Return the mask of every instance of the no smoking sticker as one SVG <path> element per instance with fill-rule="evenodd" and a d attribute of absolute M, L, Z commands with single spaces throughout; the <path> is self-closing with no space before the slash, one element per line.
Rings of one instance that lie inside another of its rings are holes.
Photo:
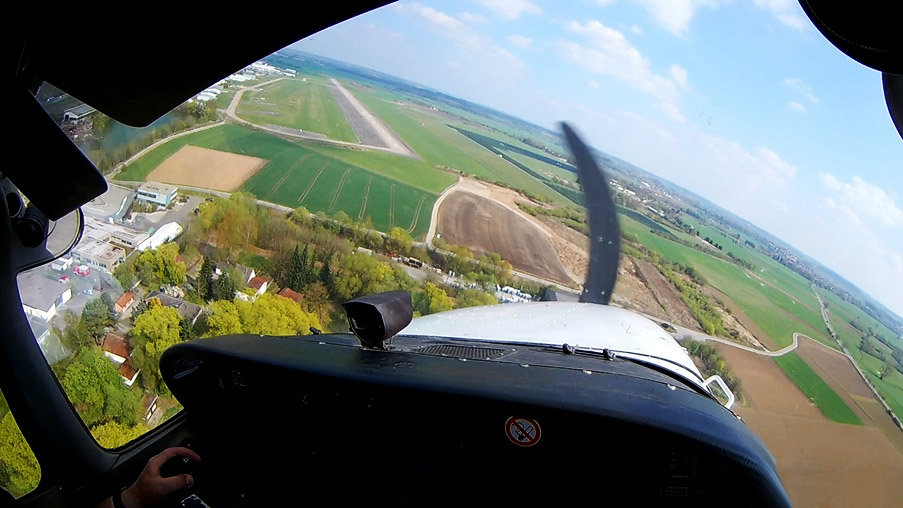
<path fill-rule="evenodd" d="M 541 429 L 539 424 L 535 419 L 520 417 L 510 417 L 505 423 L 506 434 L 509 440 L 514 444 L 521 447 L 531 447 L 537 444 L 541 438 Z"/>

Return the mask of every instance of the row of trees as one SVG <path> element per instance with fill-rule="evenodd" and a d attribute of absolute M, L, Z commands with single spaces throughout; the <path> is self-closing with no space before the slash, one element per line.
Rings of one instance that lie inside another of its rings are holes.
<path fill-rule="evenodd" d="M 153 129 L 145 135 L 113 148 L 106 147 L 102 149 L 100 141 L 105 137 L 113 125 L 113 121 L 107 116 L 99 112 L 94 113 L 91 118 L 91 139 L 82 141 L 85 151 L 101 172 L 105 174 L 118 164 L 125 161 L 148 146 L 175 133 L 189 129 L 202 123 L 212 122 L 218 119 L 215 101 L 201 102 L 183 103 L 170 114 L 174 116 L 170 122 Z"/>
<path fill-rule="evenodd" d="M 700 359 L 705 367 L 703 374 L 707 376 L 714 374 L 720 375 L 738 400 L 743 401 L 743 391 L 741 381 L 731 368 L 715 346 L 706 342 L 696 341 L 691 339 L 687 339 L 682 343 L 690 354 Z"/>

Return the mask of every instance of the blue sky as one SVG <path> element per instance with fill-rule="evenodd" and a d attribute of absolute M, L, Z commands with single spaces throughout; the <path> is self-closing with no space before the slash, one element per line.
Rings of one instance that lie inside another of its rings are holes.
<path fill-rule="evenodd" d="M 500 110 L 550 128 L 563 119 L 576 124 L 592 145 L 685 187 L 750 220 L 824 263 L 898 313 L 903 315 L 903 175 L 903 145 L 886 111 L 879 73 L 854 62 L 827 43 L 793 0 L 577 0 L 571 1 L 473 0 L 457 2 L 399 2 L 333 27 L 295 45 L 299 49 L 376 69 Z"/>

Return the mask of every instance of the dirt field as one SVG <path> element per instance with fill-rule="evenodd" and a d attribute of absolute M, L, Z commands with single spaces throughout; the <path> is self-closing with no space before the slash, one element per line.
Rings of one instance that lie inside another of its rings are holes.
<path fill-rule="evenodd" d="M 228 192 L 234 191 L 268 162 L 264 159 L 232 153 L 186 145 L 168 158 L 148 175 L 147 180 L 179 185 L 199 187 Z"/>
<path fill-rule="evenodd" d="M 842 353 L 830 350 L 810 339 L 800 341 L 798 353 L 817 373 L 844 401 L 849 407 L 855 411 L 865 424 L 875 426 L 881 429 L 888 438 L 903 452 L 903 431 L 896 427 L 884 408 L 874 397 L 871 391 L 847 358 Z"/>
<path fill-rule="evenodd" d="M 748 405 L 737 408 L 737 412 L 749 426 L 765 443 L 777 461 L 779 473 L 795 506 L 806 507 L 898 507 L 903 495 L 903 454 L 878 427 L 839 424 L 828 421 L 785 375 L 772 359 L 723 345 L 716 345 L 742 380 Z"/>
<path fill-rule="evenodd" d="M 695 330 L 699 330 L 699 324 L 670 283 L 650 262 L 642 260 L 635 260 L 638 273 L 647 286 L 651 290 L 659 304 L 664 308 L 671 321 L 682 326 Z"/>
<path fill-rule="evenodd" d="M 645 314 L 667 320 L 671 319 L 659 304 L 652 293 L 641 279 L 637 273 L 634 260 L 627 256 L 622 256 L 618 271 L 618 275 L 613 295 L 613 303 L 621 307 L 641 312 Z"/>
<path fill-rule="evenodd" d="M 502 204 L 469 192 L 454 191 L 445 198 L 439 209 L 437 231 L 442 239 L 450 243 L 464 245 L 480 253 L 497 252 L 517 270 L 564 284 L 572 285 L 571 278 L 560 261 L 557 253 L 545 232 L 536 225 Z"/>

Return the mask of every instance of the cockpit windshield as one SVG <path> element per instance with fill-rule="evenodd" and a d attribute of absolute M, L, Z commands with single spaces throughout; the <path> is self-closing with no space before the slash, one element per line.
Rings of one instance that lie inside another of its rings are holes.
<path fill-rule="evenodd" d="M 585 192 L 559 121 L 573 125 L 605 174 L 620 230 L 616 282 L 610 304 L 644 317 L 644 325 L 617 329 L 627 337 L 649 323 L 688 352 L 700 383 L 717 373 L 737 399 L 733 409 L 768 446 L 790 495 L 798 505 L 881 506 L 903 498 L 903 292 L 902 145 L 886 110 L 879 74 L 842 55 L 816 31 L 796 2 L 484 1 L 469 2 L 399 2 L 359 16 L 290 45 L 212 84 L 146 127 L 127 127 L 48 81 L 35 94 L 46 111 L 107 178 L 109 190 L 83 207 L 84 231 L 79 243 L 63 257 L 18 275 L 23 307 L 59 381 L 98 443 L 109 449 L 125 445 L 181 411 L 160 375 L 159 358 L 168 347 L 184 341 L 231 334 L 295 336 L 349 331 L 341 302 L 382 291 L 404 289 L 412 296 L 416 333 L 432 329 L 432 336 L 506 341 L 506 330 L 491 325 L 491 317 L 529 308 L 531 327 L 515 335 L 543 344 L 595 347 L 596 338 L 565 337 L 569 330 L 599 334 L 598 351 L 613 349 L 598 326 L 561 307 L 525 306 L 529 302 L 577 302 L 586 283 L 592 243 Z M 417 318 L 456 309 L 494 305 L 505 309 L 472 311 L 480 320 Z M 0 465 L 8 474 L 34 466 L 5 456 Z M 655 355 L 627 341 L 618 351 L 651 360 Z"/>

